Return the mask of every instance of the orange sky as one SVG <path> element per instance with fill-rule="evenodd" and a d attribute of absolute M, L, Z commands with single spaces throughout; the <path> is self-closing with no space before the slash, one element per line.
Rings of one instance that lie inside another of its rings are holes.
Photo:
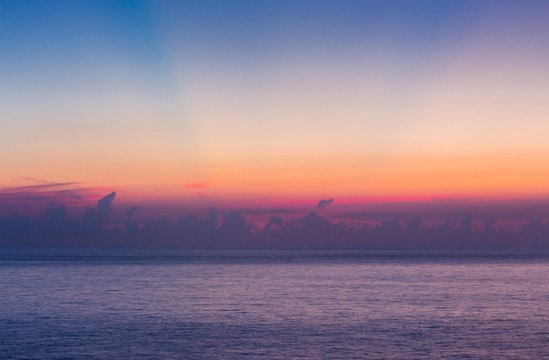
<path fill-rule="evenodd" d="M 209 7 L 145 2 L 114 17 L 109 6 L 83 4 L 70 9 L 27 8 L 12 4 L 4 10 L 10 14 L 3 46 L 7 55 L 0 62 L 0 189 L 29 185 L 24 176 L 48 182 L 77 182 L 86 187 L 118 190 L 120 201 L 185 201 L 202 204 L 291 201 L 328 197 L 347 199 L 468 196 L 532 198 L 549 195 L 549 118 L 549 30 L 546 19 L 547 6 L 541 3 L 481 2 L 473 4 L 450 1 L 427 7 L 409 5 L 372 7 L 370 3 L 341 5 L 337 12 L 314 7 L 290 9 L 282 2 L 265 11 L 260 4 L 245 9 L 229 7 L 214 14 Z M 208 184 L 203 187 L 185 187 L 195 183 Z"/>

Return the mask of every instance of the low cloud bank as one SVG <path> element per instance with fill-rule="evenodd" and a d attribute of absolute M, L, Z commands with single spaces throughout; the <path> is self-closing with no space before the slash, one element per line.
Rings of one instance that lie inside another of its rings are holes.
<path fill-rule="evenodd" d="M 276 216 L 271 217 L 262 228 L 247 222 L 240 211 L 231 211 L 220 217 L 215 208 L 209 208 L 206 217 L 201 217 L 191 214 L 173 221 L 166 218 L 141 220 L 133 217 L 137 207 L 125 210 L 126 219 L 124 223 L 115 223 L 111 216 L 113 212 L 112 205 L 117 193 L 112 192 L 98 201 L 96 207 L 88 208 L 80 219 L 69 219 L 66 206 L 52 204 L 45 209 L 42 217 L 38 219 L 16 213 L 0 219 L 0 246 L 194 246 L 273 246 L 296 247 L 352 247 L 389 249 L 396 248 L 420 248 L 549 247 L 549 224 L 540 220 L 532 220 L 516 231 L 496 229 L 493 221 L 487 221 L 481 229 L 473 229 L 471 215 L 456 222 L 449 221 L 427 228 L 419 218 L 405 223 L 396 220 L 383 222 L 377 225 L 366 224 L 360 228 L 352 227 L 345 222 L 333 223 L 314 212 L 300 218 L 289 220 Z"/>

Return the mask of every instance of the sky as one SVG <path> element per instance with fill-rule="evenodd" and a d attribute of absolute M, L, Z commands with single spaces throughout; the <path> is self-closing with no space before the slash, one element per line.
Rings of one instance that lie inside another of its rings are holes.
<path fill-rule="evenodd" d="M 342 216 L 368 222 L 381 204 L 390 203 L 390 216 L 408 212 L 410 207 L 426 215 L 476 212 L 480 202 L 484 218 L 521 219 L 525 216 L 549 218 L 545 202 L 549 197 L 549 21 L 549 1 L 322 1 L 0 1 L 0 200 L 0 211 L 22 211 L 51 202 L 86 207 L 116 189 L 118 204 L 147 205 L 159 214 L 210 206 L 253 209 L 265 214 L 274 209 L 316 208 L 319 199 L 335 199 L 328 208 Z"/>

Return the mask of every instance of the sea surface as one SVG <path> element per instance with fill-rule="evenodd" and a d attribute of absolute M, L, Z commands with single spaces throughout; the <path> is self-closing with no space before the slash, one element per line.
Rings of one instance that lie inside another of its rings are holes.
<path fill-rule="evenodd" d="M 0 359 L 549 359 L 549 254 L 532 252 L 456 252 L 333 250 L 166 250 L 162 251 L 74 250 L 0 250 Z"/>

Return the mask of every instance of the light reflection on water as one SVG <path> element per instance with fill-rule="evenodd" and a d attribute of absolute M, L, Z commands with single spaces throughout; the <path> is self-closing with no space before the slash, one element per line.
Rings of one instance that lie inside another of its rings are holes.
<path fill-rule="evenodd" d="M 384 252 L 317 250 L 200 250 L 171 252 L 75 251 L 3 251 L 0 256 L 0 358 L 78 359 L 139 358 L 209 359 L 272 358 L 280 359 L 303 358 L 363 359 L 455 358 L 496 359 L 549 358 L 549 281 L 549 255 L 537 254 L 443 252 Z"/>

